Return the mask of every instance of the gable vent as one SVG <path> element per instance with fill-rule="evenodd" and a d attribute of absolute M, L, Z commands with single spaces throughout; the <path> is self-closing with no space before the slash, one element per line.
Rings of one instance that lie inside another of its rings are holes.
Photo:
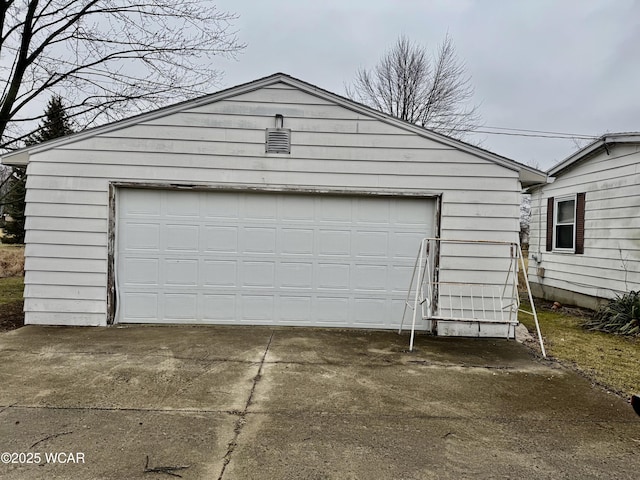
<path fill-rule="evenodd" d="M 278 128 L 268 128 L 266 131 L 266 153 L 283 153 L 290 154 L 290 139 L 291 133 L 290 129 Z"/>
<path fill-rule="evenodd" d="M 279 153 L 290 154 L 290 141 L 291 133 L 290 129 L 284 129 L 284 116 L 280 114 L 275 114 L 275 128 L 266 128 L 266 153 Z"/>

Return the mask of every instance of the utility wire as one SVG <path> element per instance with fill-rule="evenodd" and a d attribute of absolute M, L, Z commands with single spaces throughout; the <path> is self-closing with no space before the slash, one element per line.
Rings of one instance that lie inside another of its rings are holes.
<path fill-rule="evenodd" d="M 477 129 L 450 129 L 450 131 L 469 133 L 475 133 L 497 135 L 513 136 L 537 138 L 575 139 L 584 140 L 594 140 L 601 137 L 597 135 L 575 134 L 559 132 L 535 130 L 502 127 L 486 126 L 482 126 Z M 502 130 L 504 131 L 490 131 L 485 129 Z"/>
<path fill-rule="evenodd" d="M 599 136 L 595 135 L 580 134 L 574 133 L 557 132 L 553 131 L 547 131 L 528 129 L 513 128 L 503 127 L 497 127 L 485 125 L 480 128 L 486 128 L 491 129 L 511 131 L 533 133 L 537 133 L 557 135 L 567 136 L 573 138 L 577 137 L 592 138 L 599 138 Z"/>
<path fill-rule="evenodd" d="M 546 138 L 567 139 L 594 140 L 600 137 L 596 136 L 568 135 L 562 135 L 530 134 L 524 133 L 502 132 L 495 132 L 483 130 L 470 130 L 463 129 L 454 131 L 458 131 L 472 133 L 478 133 L 496 135 L 514 136 L 523 137 L 542 138 Z"/>

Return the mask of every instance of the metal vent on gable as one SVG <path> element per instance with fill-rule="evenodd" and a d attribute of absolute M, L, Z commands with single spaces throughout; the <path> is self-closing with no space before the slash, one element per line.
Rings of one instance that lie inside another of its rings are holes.
<path fill-rule="evenodd" d="M 290 150 L 291 130 L 283 128 L 283 124 L 284 120 L 282 115 L 275 115 L 275 124 L 276 128 L 266 128 L 266 153 L 282 153 L 289 154 Z"/>

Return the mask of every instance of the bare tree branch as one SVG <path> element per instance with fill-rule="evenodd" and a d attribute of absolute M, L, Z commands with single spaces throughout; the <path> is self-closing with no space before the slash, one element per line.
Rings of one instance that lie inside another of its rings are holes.
<path fill-rule="evenodd" d="M 0 0 L 0 149 L 16 149 L 41 117 L 35 114 L 50 95 L 57 94 L 64 98 L 68 116 L 83 128 L 128 116 L 199 95 L 217 86 L 222 73 L 212 67 L 216 56 L 233 57 L 244 48 L 230 27 L 236 15 L 218 10 L 210 0 L 15 0 Z"/>
<path fill-rule="evenodd" d="M 394 46 L 382 56 L 378 64 L 371 69 L 360 68 L 352 85 L 346 87 L 347 96 L 378 110 L 449 136 L 463 138 L 465 134 L 478 128 L 480 124 L 478 106 L 469 105 L 474 93 L 470 77 L 465 74 L 465 65 L 458 60 L 451 37 L 447 35 L 432 58 L 428 57 L 425 48 L 410 41 L 404 36 L 399 37 Z"/>

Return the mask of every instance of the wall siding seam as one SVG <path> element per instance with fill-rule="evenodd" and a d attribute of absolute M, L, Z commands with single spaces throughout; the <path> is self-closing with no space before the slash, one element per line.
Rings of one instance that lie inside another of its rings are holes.
<path fill-rule="evenodd" d="M 342 136 L 355 136 L 397 137 L 399 139 L 409 137 L 413 137 L 428 142 L 437 143 L 410 132 L 390 133 L 384 132 L 380 133 L 348 131 L 328 130 L 323 130 L 315 129 L 313 130 L 294 130 L 295 133 L 307 134 L 315 136 L 331 135 Z M 147 128 L 160 129 L 164 128 L 175 130 L 185 129 L 183 130 L 199 129 L 211 131 L 211 130 L 224 132 L 229 131 L 245 132 L 264 133 L 265 128 L 255 128 L 249 127 L 245 128 L 232 126 L 225 127 L 219 126 L 201 126 L 166 124 L 156 122 L 152 123 L 141 123 L 127 128 L 143 127 Z M 122 135 L 122 130 L 116 130 L 118 131 L 106 132 L 95 138 L 141 138 Z M 455 150 L 455 148 L 444 145 L 440 147 L 428 147 L 430 148 L 446 150 Z M 161 138 L 166 139 L 166 137 L 148 137 L 153 140 Z M 66 146 L 60 146 L 63 150 Z"/>
<path fill-rule="evenodd" d="M 586 293 L 585 290 L 594 290 L 599 293 L 605 293 L 605 292 L 613 294 L 623 292 L 625 291 L 624 285 L 619 286 L 623 288 L 615 288 L 611 286 L 599 286 L 595 284 L 585 284 L 568 280 L 563 280 L 555 278 L 547 278 L 546 275 L 543 282 L 535 282 L 542 286 L 548 286 L 562 288 L 566 290 L 573 291 L 580 293 Z M 624 284 L 625 281 L 617 281 L 617 283 Z M 599 295 L 595 294 L 593 295 L 597 296 Z"/>
<path fill-rule="evenodd" d="M 384 159 L 352 158 L 346 159 L 332 158 L 325 161 L 315 157 L 287 156 L 263 157 L 257 156 L 233 156 L 236 160 L 252 162 L 258 159 L 264 160 L 268 159 L 274 163 L 281 159 L 285 163 L 298 162 L 303 163 L 311 161 L 316 161 L 326 163 L 334 163 L 342 165 L 353 163 L 355 167 L 361 168 L 363 163 L 378 164 L 388 164 L 389 168 L 397 169 L 400 165 L 423 167 L 427 170 L 434 165 L 450 165 L 454 162 L 440 161 L 431 161 Z M 75 162 L 66 162 L 54 161 L 40 164 L 38 168 L 47 169 L 52 165 L 76 166 L 81 165 L 90 168 L 94 166 L 109 166 L 170 168 L 212 170 L 235 170 L 239 171 L 256 170 L 250 166 L 237 165 L 233 168 L 222 166 L 214 166 L 210 164 L 192 165 L 161 164 L 149 162 L 124 163 L 103 161 L 88 162 L 79 160 Z M 141 154 L 144 158 L 137 160 L 145 160 L 149 157 L 160 155 L 165 155 L 172 158 L 175 163 L 176 157 L 213 158 L 230 158 L 230 155 L 218 154 L 192 153 L 185 154 L 179 153 L 173 154 L 165 152 L 138 151 L 129 153 Z M 455 162 L 456 166 L 460 168 L 485 165 L 480 163 L 462 162 Z M 326 170 L 312 169 L 294 170 L 300 173 L 327 173 Z M 514 178 L 506 175 L 498 176 L 494 173 L 488 173 L 483 175 L 477 175 L 485 178 Z M 35 172 L 30 176 L 50 176 L 50 173 Z M 124 151 L 102 151 L 106 153 L 123 153 Z M 458 177 L 461 175 L 451 172 L 449 176 Z M 267 170 L 277 172 L 284 170 L 274 169 Z M 469 178 L 475 178 L 476 175 L 468 175 Z M 334 172 L 338 173 L 352 173 L 350 172 Z M 382 174 L 392 174 L 383 171 Z M 52 175 L 56 176 L 69 176 L 67 175 Z M 54 190 L 52 189 L 40 189 L 44 190 Z"/>
<path fill-rule="evenodd" d="M 480 166 L 484 170 L 488 170 L 487 165 L 480 163 L 448 161 L 424 161 L 425 150 L 417 148 L 415 157 L 411 159 L 404 158 L 400 160 L 391 153 L 387 156 L 376 158 L 372 158 L 364 154 L 360 157 L 334 155 L 327 159 L 317 156 L 293 154 L 258 153 L 254 155 L 207 152 L 195 152 L 137 151 L 133 151 L 129 149 L 115 150 L 108 150 L 94 149 L 92 153 L 98 152 L 104 154 L 130 155 L 137 162 L 113 162 L 106 161 L 87 162 L 85 154 L 85 161 L 69 162 L 61 162 L 56 160 L 47 162 L 40 162 L 41 168 L 46 168 L 58 164 L 92 166 L 108 166 L 113 165 L 134 166 L 195 169 L 208 169 L 214 168 L 220 170 L 257 170 L 249 165 L 245 169 L 243 164 L 238 164 L 235 169 L 231 167 L 211 165 L 206 163 L 194 166 L 186 164 L 179 165 L 178 161 L 192 159 L 196 160 L 209 159 L 213 162 L 217 159 L 233 159 L 237 161 L 253 162 L 258 160 L 276 163 L 280 160 L 287 161 L 282 163 L 298 162 L 302 163 L 314 161 L 330 164 L 334 163 L 341 164 L 352 163 L 360 168 L 364 164 L 388 163 L 390 167 L 397 168 L 401 164 L 423 167 L 430 165 L 454 165 L 459 168 L 466 166 Z M 484 174 L 484 178 L 494 178 L 498 176 L 506 178 L 517 178 L 517 172 L 515 176 L 501 175 L 497 174 L 503 170 L 496 166 L 495 171 Z M 161 165 L 153 162 L 153 156 L 165 156 L 168 161 L 171 156 L 176 163 Z M 73 150 L 74 153 L 82 153 L 86 150 Z M 30 174 L 35 176 L 44 175 L 40 172 Z M 460 174 L 452 171 L 450 176 L 457 176 Z M 313 170 L 299 170 L 302 174 Z M 373 147 L 372 149 L 380 152 L 381 148 Z M 326 172 L 326 170 L 318 169 L 317 171 Z M 260 144 L 262 149 L 264 144 Z"/>
<path fill-rule="evenodd" d="M 271 120 L 275 117 L 273 115 L 254 113 L 250 114 L 241 112 L 212 112 L 192 110 L 182 110 L 184 111 L 172 113 L 173 116 L 185 115 L 202 116 L 211 116 L 213 115 L 222 117 L 226 116 L 245 117 L 260 119 Z M 289 113 L 284 117 L 286 118 L 298 120 L 319 120 L 360 122 L 385 123 L 378 119 L 367 117 L 354 113 L 353 116 L 336 117 L 326 116 L 301 116 Z M 150 125 L 153 120 L 148 120 L 139 124 L 141 125 Z M 278 107 L 283 104 L 274 102 L 273 105 L 277 105 Z M 207 108 L 203 106 L 194 108 Z M 415 133 L 409 132 L 409 134 L 417 135 Z"/>
<path fill-rule="evenodd" d="M 442 176 L 410 175 L 399 173 L 395 174 L 387 173 L 366 173 L 356 172 L 346 173 L 340 173 L 341 176 L 350 177 L 368 177 L 376 181 L 371 184 L 378 186 L 380 176 L 387 176 L 391 178 L 404 178 L 411 179 L 418 184 L 420 179 L 424 180 L 443 179 L 454 179 L 459 186 L 462 178 L 454 176 Z M 102 176 L 103 177 L 85 175 L 76 177 L 70 177 L 65 174 L 58 175 L 51 173 L 39 177 L 52 179 L 61 178 L 71 178 L 95 180 L 116 181 L 139 181 L 143 182 L 148 181 L 148 177 L 144 177 Z M 266 170 L 262 173 L 279 174 L 287 174 L 336 176 L 334 173 L 317 171 L 311 172 L 280 170 Z M 161 178 L 157 174 L 153 181 L 160 182 L 166 182 L 168 186 L 182 183 L 197 183 L 201 176 L 197 176 L 187 180 L 176 180 L 172 177 Z M 488 185 L 487 188 L 467 188 L 463 191 L 471 192 L 514 193 L 514 191 L 505 186 L 502 188 L 491 188 Z M 339 182 L 333 182 L 329 184 L 320 184 L 316 183 L 319 187 L 343 185 L 349 187 L 357 186 L 346 178 Z M 208 172 L 221 171 L 231 173 L 240 173 L 248 171 L 255 172 L 255 169 L 201 169 Z M 464 179 L 477 184 L 476 178 L 489 178 L 495 180 L 495 176 L 480 176 L 476 177 L 464 177 Z M 499 178 L 510 182 L 514 179 L 507 177 Z M 439 191 L 452 191 L 442 187 Z M 213 184 L 214 180 L 204 181 L 209 184 Z M 299 182 L 291 182 L 295 185 Z M 225 182 L 233 184 L 236 182 Z M 215 185 L 220 185 L 216 181 Z M 104 192 L 107 192 L 106 187 Z"/>
<path fill-rule="evenodd" d="M 448 148 L 420 147 L 407 147 L 391 145 L 362 145 L 334 144 L 329 145 L 318 143 L 316 144 L 295 142 L 295 132 L 292 132 L 291 149 L 300 148 L 320 148 L 328 150 L 336 149 L 363 150 L 383 150 L 400 151 L 404 152 L 409 151 L 417 153 L 426 152 L 450 152 L 455 150 Z M 173 138 L 169 139 L 151 138 L 142 138 L 136 137 L 138 139 L 151 142 L 158 141 L 184 142 L 196 145 L 212 145 L 212 151 L 221 149 L 215 149 L 215 145 L 234 146 L 254 146 L 264 148 L 264 141 L 237 141 L 231 142 L 227 141 Z M 79 152 L 77 151 L 108 152 L 147 153 L 167 153 L 165 149 L 151 150 L 133 150 L 127 147 L 120 147 L 116 146 L 112 149 L 100 148 L 94 148 L 88 149 L 83 146 L 78 146 L 74 148 L 70 146 L 58 148 L 57 151 Z M 128 137 L 105 137 L 110 139 L 126 141 L 133 139 Z M 193 152 L 188 154 L 197 155 L 207 155 L 210 153 Z M 471 164 L 483 165 L 487 162 L 467 162 Z M 330 161 L 335 159 L 329 158 L 323 158 L 322 161 Z M 211 155 L 218 156 L 223 156 L 212 153 Z M 264 135 L 264 129 L 260 132 Z M 244 155 L 252 158 L 252 156 Z"/>

